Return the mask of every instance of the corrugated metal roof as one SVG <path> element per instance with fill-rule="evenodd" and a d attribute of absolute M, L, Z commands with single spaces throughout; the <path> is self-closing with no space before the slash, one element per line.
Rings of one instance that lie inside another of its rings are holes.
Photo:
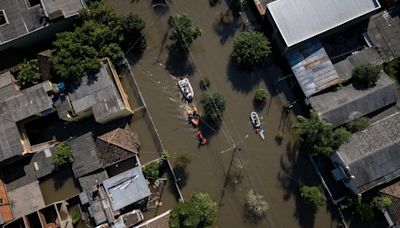
<path fill-rule="evenodd" d="M 380 8 L 380 5 L 377 0 L 278 0 L 268 4 L 267 7 L 285 42 L 288 47 L 292 46 L 327 31 Z"/>
<path fill-rule="evenodd" d="M 286 55 L 288 61 L 296 78 L 300 85 L 307 98 L 314 94 L 333 85 L 337 84 L 341 81 L 330 59 L 322 45 L 319 40 L 313 40 L 306 43 L 300 47 L 289 51 Z"/>

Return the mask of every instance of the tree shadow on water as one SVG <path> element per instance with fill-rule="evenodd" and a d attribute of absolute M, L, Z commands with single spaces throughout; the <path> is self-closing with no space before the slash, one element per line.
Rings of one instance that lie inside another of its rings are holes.
<path fill-rule="evenodd" d="M 195 71 L 195 68 L 193 64 L 191 64 L 187 56 L 186 52 L 174 44 L 168 47 L 169 51 L 167 60 L 165 65 L 166 69 L 170 72 L 170 74 L 178 77 L 189 76 L 193 75 Z"/>
<path fill-rule="evenodd" d="M 231 83 L 234 90 L 244 93 L 248 93 L 252 91 L 255 86 L 262 80 L 263 76 L 262 72 L 261 70 L 249 71 L 242 71 L 237 68 L 233 63 L 231 60 L 228 66 L 228 79 Z"/>
<path fill-rule="evenodd" d="M 201 122 L 198 129 L 202 132 L 203 136 L 207 139 L 208 143 L 214 135 L 217 134 L 221 126 L 221 124 L 220 120 L 217 120 L 209 118 L 203 118 L 205 119 L 201 119 Z"/>
<path fill-rule="evenodd" d="M 214 31 L 217 33 L 220 38 L 220 42 L 222 45 L 231 37 L 233 37 L 237 30 L 242 26 L 240 22 L 240 18 L 239 16 L 234 14 L 230 11 L 229 10 L 225 12 L 219 12 L 221 13 L 217 16 L 216 21 L 213 27 L 214 27 Z"/>

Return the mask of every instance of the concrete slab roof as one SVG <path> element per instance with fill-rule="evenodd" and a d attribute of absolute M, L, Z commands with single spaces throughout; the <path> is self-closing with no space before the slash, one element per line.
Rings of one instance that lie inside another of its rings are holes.
<path fill-rule="evenodd" d="M 45 207 L 45 205 L 41 191 L 38 180 L 36 181 L 18 188 L 14 190 L 8 192 L 9 196 L 9 199 L 12 203 L 12 209 L 14 218 L 18 218 L 36 211 Z"/>

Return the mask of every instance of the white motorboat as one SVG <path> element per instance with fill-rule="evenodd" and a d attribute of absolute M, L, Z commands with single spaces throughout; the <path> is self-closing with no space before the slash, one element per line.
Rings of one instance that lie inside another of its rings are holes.
<path fill-rule="evenodd" d="M 257 129 L 257 131 L 261 138 L 262 139 L 264 140 L 265 138 L 264 133 L 264 129 L 261 127 Z"/>
<path fill-rule="evenodd" d="M 183 78 L 183 79 L 178 81 L 178 85 L 181 91 L 186 100 L 191 101 L 193 99 L 194 95 L 193 89 L 188 79 L 189 78 Z"/>
<path fill-rule="evenodd" d="M 257 113 L 253 111 L 254 112 L 251 112 L 250 116 L 251 122 L 254 128 L 259 128 L 261 125 L 259 117 Z"/>

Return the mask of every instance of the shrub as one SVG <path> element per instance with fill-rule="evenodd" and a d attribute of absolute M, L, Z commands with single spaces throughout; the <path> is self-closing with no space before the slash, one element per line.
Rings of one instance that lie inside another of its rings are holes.
<path fill-rule="evenodd" d="M 175 166 L 177 167 L 184 168 L 184 170 L 191 161 L 191 158 L 189 154 L 185 153 L 179 153 L 176 158 L 175 161 Z"/>
<path fill-rule="evenodd" d="M 380 210 L 382 210 L 388 207 L 392 204 L 392 200 L 388 197 L 384 196 L 379 196 L 381 197 L 374 197 L 371 203 L 371 206 L 375 207 Z"/>
<path fill-rule="evenodd" d="M 221 118 L 220 114 L 225 110 L 225 100 L 223 96 L 217 92 L 207 92 L 202 95 L 201 103 L 203 106 L 204 111 L 206 118 L 210 118 L 215 120 Z"/>
<path fill-rule="evenodd" d="M 195 193 L 190 200 L 176 204 L 172 210 L 170 214 L 169 223 L 169 228 L 177 228 L 200 227 L 211 227 L 216 222 L 217 212 L 217 205 L 210 197 L 207 193 Z"/>
<path fill-rule="evenodd" d="M 142 170 L 143 174 L 145 178 L 151 181 L 154 181 L 158 179 L 159 177 L 159 163 L 157 160 L 156 162 L 152 162 L 148 164 L 145 165 Z"/>
<path fill-rule="evenodd" d="M 200 79 L 199 85 L 202 90 L 206 90 L 208 89 L 210 85 L 210 81 L 208 77 L 204 77 Z"/>
<path fill-rule="evenodd" d="M 270 42 L 262 33 L 256 32 L 250 31 L 252 32 L 242 32 L 235 38 L 234 43 L 234 49 L 232 55 L 232 59 L 235 64 L 240 68 L 245 69 L 253 69 L 263 65 L 265 59 L 271 52 Z"/>
<path fill-rule="evenodd" d="M 353 70 L 352 75 L 352 80 L 354 85 L 359 88 L 364 89 L 375 86 L 376 82 L 378 81 L 381 68 L 379 65 L 369 64 L 366 64 L 358 66 Z"/>
<path fill-rule="evenodd" d="M 270 96 L 267 90 L 266 90 L 262 88 L 257 88 L 255 94 L 255 98 L 254 96 L 255 101 L 261 103 L 266 101 Z"/>
<path fill-rule="evenodd" d="M 55 146 L 56 150 L 53 157 L 53 161 L 56 166 L 60 166 L 64 165 L 73 161 L 73 156 L 71 148 L 67 142 L 60 142 Z"/>
<path fill-rule="evenodd" d="M 360 117 L 351 121 L 346 125 L 346 129 L 352 133 L 353 133 L 364 130 L 365 129 L 369 126 L 369 118 L 367 117 Z"/>
<path fill-rule="evenodd" d="M 276 134 L 275 139 L 280 145 L 281 143 L 285 137 L 285 135 L 283 131 L 280 131 Z"/>
<path fill-rule="evenodd" d="M 314 206 L 321 206 L 325 205 L 326 201 L 326 199 L 322 192 L 320 191 L 318 187 L 314 186 L 310 186 L 304 185 L 300 187 L 300 194 L 302 199 L 306 202 Z"/>
<path fill-rule="evenodd" d="M 250 190 L 249 190 L 246 196 L 246 206 L 249 211 L 249 213 L 257 217 L 262 217 L 266 212 L 269 208 L 269 206 L 267 202 L 265 201 L 264 197 L 260 194 L 254 193 L 256 192 L 252 189 Z"/>
<path fill-rule="evenodd" d="M 355 210 L 356 214 L 358 214 L 361 218 L 362 220 L 367 221 L 371 220 L 374 216 L 373 208 L 367 203 L 363 202 L 360 202 L 356 205 Z"/>
<path fill-rule="evenodd" d="M 80 214 L 77 208 L 72 208 L 70 213 L 72 221 L 72 224 L 75 224 L 79 222 L 81 218 Z"/>
<path fill-rule="evenodd" d="M 33 59 L 34 60 L 24 61 L 24 62 L 21 66 L 20 72 L 18 73 L 17 80 L 20 85 L 22 88 L 26 88 L 35 85 L 39 83 L 41 78 L 37 60 Z"/>

